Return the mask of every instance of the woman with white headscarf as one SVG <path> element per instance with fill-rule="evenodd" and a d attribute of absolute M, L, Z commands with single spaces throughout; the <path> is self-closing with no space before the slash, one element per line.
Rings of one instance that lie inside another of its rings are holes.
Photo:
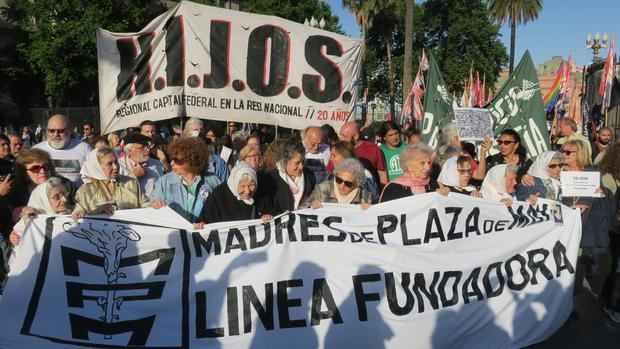
<path fill-rule="evenodd" d="M 520 169 L 516 165 L 497 164 L 488 171 L 482 184 L 480 192 L 481 192 L 483 198 L 489 200 L 503 203 L 508 206 L 512 205 L 513 199 L 513 195 L 515 191 L 517 170 Z"/>
<path fill-rule="evenodd" d="M 75 198 L 76 206 L 72 214 L 73 218 L 76 220 L 83 217 L 88 214 L 103 214 L 112 215 L 115 210 L 134 209 L 149 206 L 149 200 L 141 190 L 138 182 L 136 179 L 125 176 L 119 174 L 119 166 L 115 151 L 109 147 L 105 146 L 92 150 L 89 154 L 80 171 L 84 184 L 77 190 Z"/>
<path fill-rule="evenodd" d="M 478 197 L 482 197 L 480 193 L 474 186 L 468 184 L 472 176 L 472 170 L 470 161 L 470 157 L 464 156 L 453 156 L 444 162 L 437 181 L 441 185 L 439 186 L 447 187 L 451 192 Z"/>
<path fill-rule="evenodd" d="M 43 183 L 38 185 L 32 192 L 27 206 L 22 211 L 22 218 L 14 227 L 9 237 L 9 242 L 14 246 L 18 245 L 22 234 L 25 229 L 28 222 L 39 214 L 55 215 L 58 214 L 71 214 L 70 206 L 67 204 L 70 202 L 71 184 L 58 177 L 52 177 Z"/>
<path fill-rule="evenodd" d="M 251 166 L 240 160 L 234 168 L 233 168 L 227 181 L 216 187 L 208 197 L 200 219 L 207 224 L 218 222 L 256 219 L 260 218 L 264 222 L 271 219 L 269 201 L 254 197 L 257 190 L 257 174 Z"/>
<path fill-rule="evenodd" d="M 538 197 L 556 201 L 560 199 L 560 184 L 559 179 L 563 164 L 561 162 L 562 156 L 559 152 L 551 151 L 543 151 L 536 159 L 527 172 L 534 180 L 534 185 L 530 186 L 519 184 L 517 185 L 516 198 L 521 201 L 529 200 L 534 205 Z"/>

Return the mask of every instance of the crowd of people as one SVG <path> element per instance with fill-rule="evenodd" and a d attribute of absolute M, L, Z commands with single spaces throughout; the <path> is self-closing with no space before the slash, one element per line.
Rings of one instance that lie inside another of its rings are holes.
<path fill-rule="evenodd" d="M 559 149 L 541 153 L 534 159 L 529 159 L 517 131 L 504 129 L 495 140 L 499 152 L 489 155 L 493 140 L 487 138 L 477 147 L 459 139 L 456 126 L 450 123 L 440 131 L 438 146 L 434 149 L 423 143 L 419 132 L 411 128 L 403 131 L 395 122 L 385 121 L 378 131 L 363 129 L 354 121 L 345 123 L 338 131 L 327 125 L 294 131 L 275 140 L 265 127 L 253 132 L 239 130 L 236 123 L 228 122 L 224 133 L 214 127 L 205 127 L 202 120 L 193 118 L 186 121 L 184 127 L 160 127 L 148 120 L 120 133 L 97 135 L 93 124 L 83 124 L 83 138 L 75 137 L 70 120 L 61 114 L 50 117 L 45 128 L 33 135 L 0 134 L 0 244 L 3 248 L 3 277 L 9 267 L 7 263 L 12 249 L 19 244 L 25 221 L 41 214 L 69 214 L 76 220 L 92 215 L 111 215 L 117 210 L 151 207 L 158 209 L 167 206 L 198 229 L 209 223 L 255 219 L 269 221 L 276 215 L 303 208 L 317 209 L 328 203 L 358 205 L 361 212 L 376 204 L 432 192 L 447 195 L 451 192 L 510 205 L 517 199 L 535 205 L 540 198 L 557 201 L 581 212 L 583 228 L 580 262 L 589 285 L 606 300 L 606 310 L 613 320 L 620 323 L 620 306 L 617 280 L 620 243 L 616 208 L 620 192 L 620 143 L 611 141 L 611 129 L 603 128 L 593 143 L 577 132 L 577 125 L 570 119 L 561 120 L 558 127 L 564 136 L 558 141 Z M 563 197 L 560 182 L 560 171 L 600 171 L 602 179 L 598 197 Z M 611 255 L 611 271 L 604 276 L 600 271 L 607 255 Z"/>

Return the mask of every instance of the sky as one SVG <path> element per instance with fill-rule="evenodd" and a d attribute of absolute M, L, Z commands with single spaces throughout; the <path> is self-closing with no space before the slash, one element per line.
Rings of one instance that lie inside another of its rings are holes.
<path fill-rule="evenodd" d="M 529 50 L 535 65 L 541 64 L 555 56 L 562 56 L 565 60 L 572 51 L 572 61 L 578 66 L 588 65 L 592 58 L 592 50 L 585 48 L 586 36 L 589 32 L 593 36 L 598 31 L 602 37 L 603 32 L 615 32 L 620 36 L 620 22 L 618 18 L 620 11 L 620 1 L 616 0 L 544 0 L 543 9 L 536 21 L 529 22 L 524 26 L 518 26 L 516 32 L 515 67 L 525 51 Z M 330 5 L 334 13 L 340 17 L 340 22 L 344 31 L 350 36 L 360 38 L 360 31 L 354 18 L 347 10 L 342 8 L 342 0 L 326 0 Z M 508 25 L 503 25 L 500 32 L 502 35 L 501 39 L 509 53 L 510 41 L 510 29 Z M 603 48 L 599 52 L 599 57 L 606 57 L 608 50 Z M 424 1 L 416 0 L 416 4 Z"/>

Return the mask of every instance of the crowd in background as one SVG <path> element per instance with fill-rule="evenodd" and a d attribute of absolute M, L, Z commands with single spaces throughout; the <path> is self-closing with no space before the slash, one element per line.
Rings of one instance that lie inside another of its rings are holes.
<path fill-rule="evenodd" d="M 362 211 L 374 204 L 434 192 L 447 195 L 451 192 L 511 205 L 517 200 L 535 205 L 540 198 L 556 201 L 581 212 L 583 229 L 579 269 L 591 288 L 605 300 L 605 309 L 613 320 L 620 323 L 618 263 L 620 256 L 617 205 L 620 193 L 620 143 L 612 141 L 610 128 L 602 128 L 593 142 L 577 132 L 577 125 L 570 119 L 562 119 L 558 124 L 562 135 L 553 150 L 543 152 L 535 158 L 529 158 L 517 132 L 506 128 L 493 140 L 485 138 L 479 146 L 460 140 L 455 124 L 448 124 L 440 131 L 438 146 L 434 149 L 423 143 L 419 132 L 412 128 L 403 131 L 395 122 L 385 121 L 378 130 L 361 129 L 356 122 L 347 122 L 338 131 L 327 125 L 282 133 L 276 138 L 271 127 L 264 125 L 253 131 L 239 129 L 240 125 L 229 121 L 223 129 L 194 118 L 187 119 L 183 127 L 145 121 L 133 128 L 104 135 L 97 135 L 94 125 L 87 123 L 82 126 L 81 135 L 63 114 L 50 117 L 44 128 L 39 125 L 33 130 L 25 126 L 20 133 L 0 131 L 0 242 L 3 252 L 2 279 L 10 266 L 8 261 L 19 242 L 27 221 L 40 214 L 70 214 L 76 221 L 88 215 L 111 215 L 117 210 L 150 207 L 157 209 L 168 206 L 199 230 L 206 224 L 224 221 L 259 219 L 265 222 L 280 214 L 302 208 L 318 208 L 330 203 L 358 205 Z M 568 197 L 561 194 L 560 171 L 599 171 L 601 175 L 600 197 Z M 493 142 L 497 147 L 498 153 L 489 155 Z"/>

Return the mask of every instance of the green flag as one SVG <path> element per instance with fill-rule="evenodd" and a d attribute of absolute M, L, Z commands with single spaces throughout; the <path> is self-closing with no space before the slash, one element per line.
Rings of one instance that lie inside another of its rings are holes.
<path fill-rule="evenodd" d="M 529 51 L 526 51 L 518 65 L 505 84 L 491 102 L 488 107 L 493 119 L 493 129 L 496 136 L 504 129 L 513 128 L 520 136 L 522 145 L 526 148 L 528 157 L 532 158 L 544 151 L 549 149 L 549 139 L 539 82 L 536 73 Z"/>
<path fill-rule="evenodd" d="M 452 98 L 448 93 L 445 83 L 432 53 L 429 58 L 429 69 L 424 100 L 424 116 L 422 130 L 421 134 L 423 142 L 434 148 L 437 146 L 437 139 L 438 131 L 446 124 L 450 122 L 454 122 L 454 115 Z"/>

